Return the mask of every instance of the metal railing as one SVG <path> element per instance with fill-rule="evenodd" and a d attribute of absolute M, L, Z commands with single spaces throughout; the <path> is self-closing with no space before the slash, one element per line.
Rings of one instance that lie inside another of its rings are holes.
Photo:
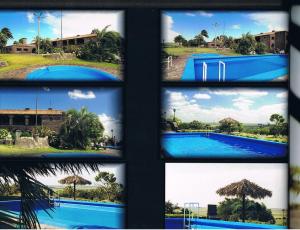
<path fill-rule="evenodd" d="M 173 64 L 173 60 L 172 56 L 168 56 L 167 60 L 165 61 L 167 64 L 167 69 L 170 69 L 171 66 L 172 68 Z"/>
<path fill-rule="evenodd" d="M 207 80 L 207 65 L 204 61 L 203 63 L 202 72 L 202 78 L 203 82 L 206 82 Z"/>
<path fill-rule="evenodd" d="M 186 229 L 192 229 L 193 220 L 195 220 L 198 216 L 199 218 L 199 214 L 200 208 L 199 203 L 195 202 L 191 202 L 187 203 L 184 203 L 184 213 L 183 228 Z"/>
<path fill-rule="evenodd" d="M 222 81 L 225 82 L 226 72 L 226 65 L 223 61 L 219 61 L 219 83 L 221 80 L 221 65 L 223 67 L 222 76 Z"/>

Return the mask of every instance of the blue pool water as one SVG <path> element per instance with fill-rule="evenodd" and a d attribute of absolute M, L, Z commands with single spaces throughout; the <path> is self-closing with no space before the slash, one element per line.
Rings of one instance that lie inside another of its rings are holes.
<path fill-rule="evenodd" d="M 45 80 L 49 81 L 53 80 L 60 81 L 66 81 L 70 80 L 77 81 L 75 80 L 81 81 L 85 80 L 94 81 L 114 81 L 118 80 L 117 77 L 111 74 L 92 68 L 79 66 L 65 65 L 58 65 L 54 66 L 49 66 L 37 69 L 28 74 L 26 78 L 28 80 Z"/>
<path fill-rule="evenodd" d="M 265 224 L 246 223 L 229 221 L 216 220 L 204 219 L 196 219 L 191 221 L 192 229 L 222 229 L 220 228 L 227 229 L 286 229 L 286 227 L 284 226 Z M 183 218 L 166 218 L 165 221 L 165 228 L 168 229 L 183 229 Z"/>
<path fill-rule="evenodd" d="M 53 226 L 61 228 L 74 229 L 88 229 L 111 228 L 124 228 L 124 206 L 116 204 L 109 203 L 91 202 L 80 201 L 60 200 L 60 206 L 53 209 L 47 209 L 50 214 L 50 216 L 40 207 L 36 207 L 36 212 L 39 220 L 41 224 Z M 0 201 L 0 209 L 12 211 L 18 215 L 20 208 L 20 203 L 19 199 L 14 201 Z"/>
<path fill-rule="evenodd" d="M 225 81 L 270 81 L 286 75 L 288 74 L 288 59 L 287 55 L 262 55 L 240 56 L 224 56 L 216 54 L 194 54 L 187 60 L 185 68 L 183 73 L 182 80 L 187 81 L 203 81 L 203 63 L 205 62 L 207 65 L 207 81 L 219 81 L 219 61 L 224 62 L 226 66 L 225 69 Z M 221 79 L 223 76 L 223 69 L 221 65 Z"/>
<path fill-rule="evenodd" d="M 285 144 L 269 141 L 260 140 L 217 133 L 209 133 L 207 136 L 206 133 L 164 133 L 162 139 L 162 147 L 168 157 L 190 158 L 194 157 L 205 158 L 281 158 L 286 156 L 287 150 L 287 145 Z"/>

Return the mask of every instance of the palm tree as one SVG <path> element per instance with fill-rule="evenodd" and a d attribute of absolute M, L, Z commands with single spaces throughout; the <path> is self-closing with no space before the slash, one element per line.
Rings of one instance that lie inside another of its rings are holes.
<path fill-rule="evenodd" d="M 11 39 L 13 39 L 13 36 L 10 30 L 6 27 L 5 27 L 1 29 L 0 34 L 0 50 L 4 50 L 3 49 L 6 45 L 8 40 Z"/>
<path fill-rule="evenodd" d="M 202 30 L 200 34 L 204 37 L 209 38 L 208 33 L 206 30 Z"/>
<path fill-rule="evenodd" d="M 83 178 L 77 175 L 72 175 L 74 176 L 69 176 L 65 178 L 58 181 L 59 183 L 64 184 L 73 184 L 73 199 L 76 200 L 76 187 L 77 183 L 79 185 L 84 185 L 91 184 L 91 182 L 90 181 Z"/>
<path fill-rule="evenodd" d="M 62 138 L 62 143 L 65 147 L 70 148 L 86 149 L 90 146 L 91 142 L 97 142 L 103 134 L 104 128 L 97 115 L 88 111 L 84 106 L 80 111 L 73 109 L 67 111 L 63 125 L 61 127 L 60 134 Z"/>
<path fill-rule="evenodd" d="M 246 179 L 244 179 L 239 182 L 235 182 L 217 190 L 216 193 L 221 196 L 235 196 L 242 199 L 242 219 L 244 223 L 245 221 L 245 205 L 246 197 L 249 196 L 253 198 L 254 199 L 262 199 L 266 197 L 267 196 L 271 197 L 272 196 L 272 192 L 259 186 L 254 183 L 253 183 Z"/>
<path fill-rule="evenodd" d="M 55 175 L 58 173 L 74 173 L 81 174 L 84 169 L 88 171 L 99 171 L 100 164 L 94 163 L 51 163 L 41 162 L 37 163 L 27 162 L 22 162 L 22 165 L 11 162 L 7 162 L 4 164 L 0 164 L 0 188 L 6 183 L 14 183 L 20 187 L 21 200 L 20 205 L 20 214 L 18 216 L 0 207 L 0 225 L 33 229 L 40 228 L 39 221 L 36 214 L 35 208 L 37 204 L 42 207 L 44 211 L 50 214 L 44 204 L 50 202 L 48 194 L 52 190 L 34 178 L 38 175 L 43 176 Z"/>

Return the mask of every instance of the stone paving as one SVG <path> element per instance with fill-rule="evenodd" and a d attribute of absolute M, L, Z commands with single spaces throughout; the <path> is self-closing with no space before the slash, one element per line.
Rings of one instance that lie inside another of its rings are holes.
<path fill-rule="evenodd" d="M 163 80 L 168 81 L 177 81 L 181 80 L 181 79 L 185 66 L 187 58 L 191 55 L 183 55 L 181 56 L 176 57 L 178 58 L 173 58 L 173 66 L 168 69 L 166 64 L 163 68 Z"/>

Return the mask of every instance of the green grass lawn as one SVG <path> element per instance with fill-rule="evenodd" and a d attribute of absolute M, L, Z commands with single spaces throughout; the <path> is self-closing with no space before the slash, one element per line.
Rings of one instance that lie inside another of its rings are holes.
<path fill-rule="evenodd" d="M 38 155 L 42 153 L 72 153 L 76 152 L 85 153 L 101 153 L 101 150 L 96 150 L 98 151 L 92 150 L 80 150 L 76 149 L 72 150 L 63 150 L 50 147 L 46 148 L 27 148 L 17 147 L 13 145 L 0 145 L 0 155 L 5 156 L 23 156 Z"/>
<path fill-rule="evenodd" d="M 164 48 L 164 52 L 165 51 L 170 55 L 175 56 L 179 56 L 203 53 L 215 53 L 229 56 L 236 55 L 241 55 L 230 49 L 218 50 L 217 50 L 214 48 L 205 48 L 187 47 L 170 47 L 168 48 Z"/>
<path fill-rule="evenodd" d="M 87 61 L 76 58 L 72 60 L 55 60 L 50 58 L 44 57 L 42 55 L 20 54 L 0 54 L 0 61 L 6 61 L 8 64 L 8 66 L 0 68 L 0 73 L 2 73 L 28 67 L 40 66 L 49 65 L 77 65 L 88 66 L 98 68 L 104 68 L 119 69 L 120 65 L 118 64 L 109 63 L 103 62 L 97 62 Z"/>

